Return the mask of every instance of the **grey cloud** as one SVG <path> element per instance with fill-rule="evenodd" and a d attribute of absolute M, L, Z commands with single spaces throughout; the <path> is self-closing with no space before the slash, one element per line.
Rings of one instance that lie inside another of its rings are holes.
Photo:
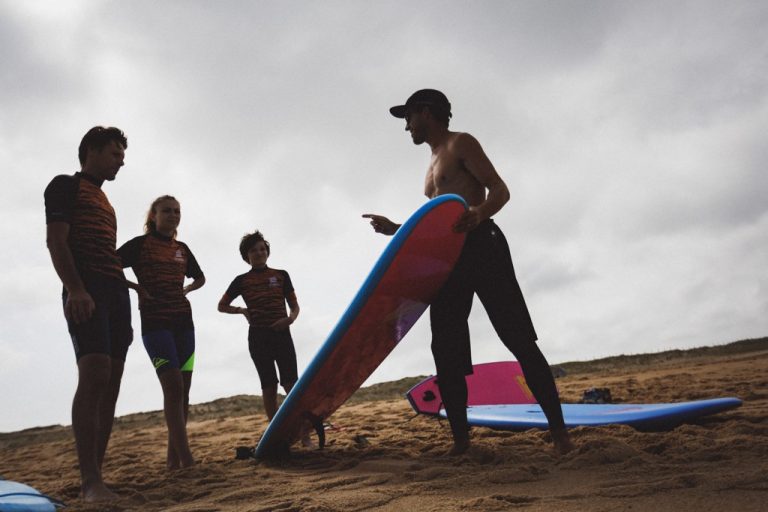
<path fill-rule="evenodd" d="M 765 64 L 768 53 L 768 43 L 764 37 L 765 25 L 768 21 L 768 11 L 760 3 L 742 3 L 732 7 L 715 1 L 701 4 L 638 4 L 636 15 L 624 22 L 625 32 L 615 32 L 602 56 L 616 71 L 613 81 L 606 84 L 606 98 L 614 111 L 628 109 L 635 121 L 644 121 L 640 128 L 655 132 L 672 131 L 715 123 L 750 110 L 768 94 L 768 69 Z M 685 31 L 680 30 L 680 22 L 685 22 Z"/>
<path fill-rule="evenodd" d="M 76 55 L 69 59 L 63 59 L 55 44 L 40 38 L 44 31 L 30 27 L 19 13 L 12 12 L 6 7 L 0 5 L 0 58 L 4 69 L 0 76 L 0 109 L 4 112 L 0 122 L 0 127 L 6 140 L 16 138 L 21 129 L 40 130 L 44 121 L 51 121 L 56 106 L 62 102 L 77 101 L 87 94 L 90 89 L 90 85 L 83 74 L 72 68 L 73 62 L 77 62 Z"/>
<path fill-rule="evenodd" d="M 598 276 L 592 269 L 586 268 L 577 268 L 577 265 L 545 256 L 537 260 L 536 264 L 527 269 L 525 280 L 527 288 L 532 295 L 541 294 L 557 293 L 558 290 L 565 288 L 574 288 L 580 284 L 597 278 Z"/>

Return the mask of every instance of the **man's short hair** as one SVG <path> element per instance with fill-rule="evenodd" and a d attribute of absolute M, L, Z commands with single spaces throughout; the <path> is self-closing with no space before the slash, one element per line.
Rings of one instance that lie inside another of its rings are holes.
<path fill-rule="evenodd" d="M 430 112 L 435 119 L 446 127 L 448 127 L 452 116 L 450 112 L 438 106 L 434 105 L 424 105 L 425 108 L 429 109 Z"/>
<path fill-rule="evenodd" d="M 121 130 L 115 127 L 110 127 L 106 128 L 101 126 L 97 126 L 90 129 L 83 137 L 80 144 L 78 154 L 80 164 L 84 165 L 86 159 L 87 153 L 89 149 L 101 150 L 112 141 L 114 141 L 119 144 L 125 149 L 128 147 L 127 138 Z"/>
<path fill-rule="evenodd" d="M 257 230 L 256 232 L 247 234 L 242 237 L 239 248 L 240 253 L 242 258 L 246 263 L 250 263 L 248 259 L 248 251 L 259 242 L 264 242 L 268 256 L 270 253 L 270 245 L 261 232 Z"/>

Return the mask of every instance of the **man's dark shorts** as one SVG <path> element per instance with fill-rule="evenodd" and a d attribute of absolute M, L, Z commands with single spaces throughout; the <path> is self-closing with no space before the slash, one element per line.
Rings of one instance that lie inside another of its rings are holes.
<path fill-rule="evenodd" d="M 249 326 L 249 349 L 251 357 L 256 367 L 260 380 L 262 389 L 276 387 L 278 382 L 286 389 L 291 389 L 298 379 L 296 354 L 289 328 L 283 331 L 275 331 L 267 327 Z M 279 381 L 276 369 L 276 365 L 279 372 Z"/>
<path fill-rule="evenodd" d="M 128 349 L 133 339 L 133 332 L 131 324 L 131 311 L 129 294 L 125 283 L 114 279 L 93 277 L 89 279 L 84 279 L 85 288 L 95 302 L 95 309 L 90 319 L 77 325 L 67 318 L 68 327 L 77 360 L 85 355 L 96 353 L 109 355 L 113 358 L 125 361 Z M 62 294 L 62 304 L 66 304 L 68 294 L 65 289 Z"/>
<path fill-rule="evenodd" d="M 468 319 L 473 303 L 473 298 L 476 293 L 485 308 L 490 320 L 501 340 L 519 359 L 530 351 L 539 351 L 535 344 L 537 336 L 522 293 L 517 281 L 507 241 L 503 233 L 493 221 L 487 219 L 468 234 L 461 254 L 450 276 L 431 306 L 430 313 L 433 338 L 432 349 L 438 373 L 449 372 L 455 374 L 467 375 L 472 373 L 472 363 Z"/>

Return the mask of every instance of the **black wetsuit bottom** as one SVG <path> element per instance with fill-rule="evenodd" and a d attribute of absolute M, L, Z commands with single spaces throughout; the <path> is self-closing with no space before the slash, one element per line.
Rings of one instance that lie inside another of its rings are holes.
<path fill-rule="evenodd" d="M 564 423 L 558 394 L 548 363 L 536 343 L 537 336 L 515 274 L 507 241 L 502 232 L 491 219 L 483 222 L 467 235 L 466 241 L 456 266 L 430 308 L 432 335 L 432 349 L 440 392 L 455 440 L 468 439 L 467 406 L 468 393 L 465 376 L 472 373 L 472 364 L 468 320 L 475 292 L 481 301 L 498 336 L 520 363 L 528 386 L 542 408 L 551 429 L 563 429 Z"/>
<path fill-rule="evenodd" d="M 249 329 L 249 351 L 260 379 L 262 389 L 276 387 L 279 382 L 286 391 L 290 390 L 298 380 L 297 359 L 295 349 L 290 330 L 275 331 L 268 327 L 260 327 L 251 325 Z"/>
<path fill-rule="evenodd" d="M 133 331 L 131 323 L 131 307 L 128 289 L 124 281 L 108 277 L 104 277 L 94 273 L 88 274 L 82 272 L 80 276 L 95 305 L 92 315 L 84 322 L 76 323 L 65 315 L 70 336 L 77 360 L 85 355 L 95 353 L 105 354 L 124 362 L 133 339 Z M 62 307 L 66 306 L 68 293 L 65 287 L 62 291 Z"/>

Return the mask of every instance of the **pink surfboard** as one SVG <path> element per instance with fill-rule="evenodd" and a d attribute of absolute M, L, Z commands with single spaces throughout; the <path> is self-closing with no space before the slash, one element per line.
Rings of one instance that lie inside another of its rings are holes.
<path fill-rule="evenodd" d="M 508 404 L 533 404 L 537 403 L 526 383 L 520 365 L 517 361 L 502 361 L 473 365 L 473 374 L 467 376 L 468 398 L 468 406 Z M 437 416 L 442 408 L 442 402 L 436 376 L 432 376 L 417 384 L 407 392 L 406 396 L 414 410 L 418 413 Z"/>

